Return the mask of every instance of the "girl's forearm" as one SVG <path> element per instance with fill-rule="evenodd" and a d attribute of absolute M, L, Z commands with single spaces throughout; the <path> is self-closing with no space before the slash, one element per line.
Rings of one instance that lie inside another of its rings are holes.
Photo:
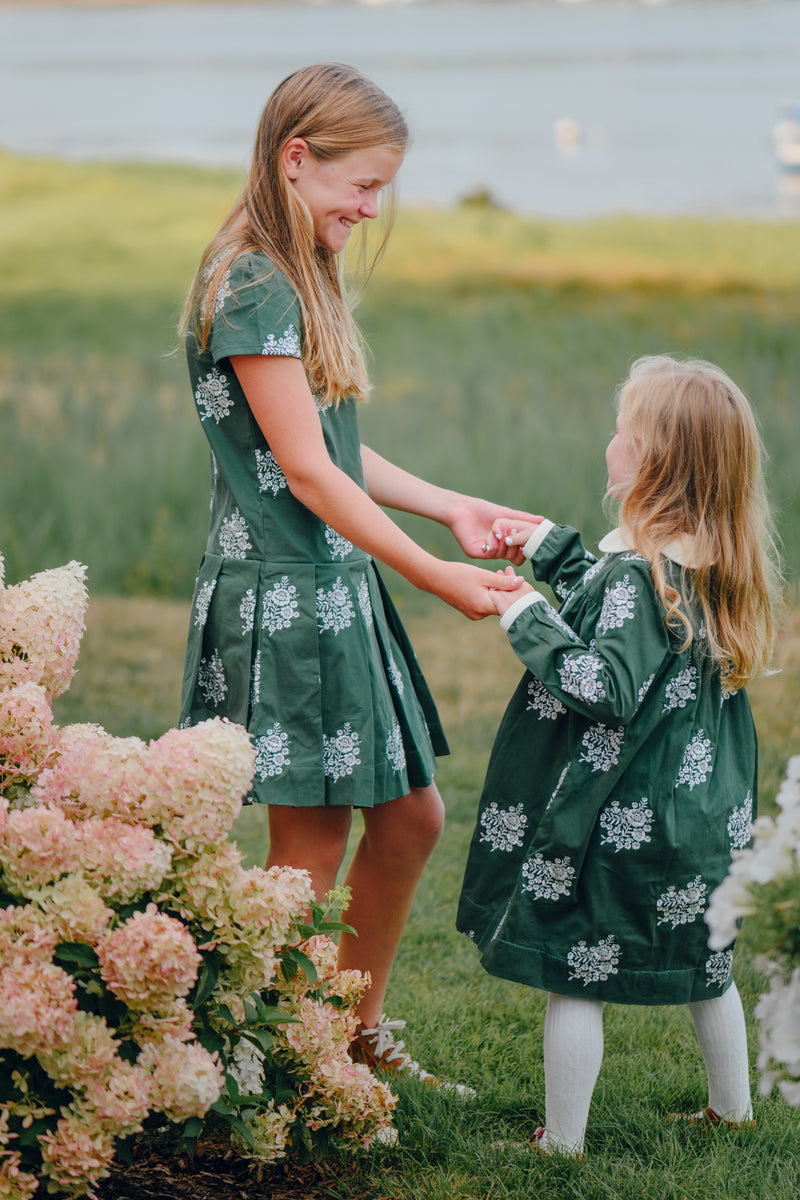
<path fill-rule="evenodd" d="M 449 527 L 453 511 L 466 499 L 461 494 L 428 482 L 386 460 L 366 446 L 362 445 L 362 461 L 369 496 L 376 504 L 426 517 Z"/>

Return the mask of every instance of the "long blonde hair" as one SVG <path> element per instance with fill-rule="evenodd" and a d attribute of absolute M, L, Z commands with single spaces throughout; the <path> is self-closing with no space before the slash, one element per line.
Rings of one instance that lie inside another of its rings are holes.
<path fill-rule="evenodd" d="M 341 256 L 315 243 L 313 222 L 308 208 L 289 181 L 281 165 L 282 148 L 293 136 L 305 139 L 314 158 L 325 163 L 354 150 L 382 147 L 405 154 L 410 136 L 401 110 L 380 88 L 354 68 L 337 62 L 309 66 L 291 74 L 274 89 L 261 114 L 249 176 L 241 197 L 206 250 L 192 284 L 181 323 L 182 332 L 192 331 L 203 349 L 209 337 L 218 291 L 234 258 L 246 251 L 263 251 L 295 286 L 303 316 L 303 359 L 312 389 L 327 401 L 336 402 L 348 394 L 364 400 L 369 389 L 362 342 L 345 296 Z M 391 184 L 387 190 L 389 203 L 383 206 L 384 235 L 368 268 L 368 275 L 381 255 L 393 220 L 394 196 Z"/>
<path fill-rule="evenodd" d="M 768 666 L 772 650 L 774 613 L 779 594 L 780 580 L 771 519 L 763 482 L 760 441 L 754 415 L 744 394 L 720 368 L 701 360 L 679 360 L 667 355 L 639 358 L 618 393 L 618 408 L 641 460 L 634 480 L 620 502 L 620 520 L 635 548 L 651 561 L 656 590 L 665 606 L 667 623 L 685 628 L 684 649 L 692 640 L 692 625 L 687 612 L 690 601 L 700 604 L 710 652 L 720 665 L 728 688 L 742 687 Z M 687 534 L 693 538 L 694 571 L 682 570 L 679 589 L 667 582 L 663 552 L 666 544 Z"/>

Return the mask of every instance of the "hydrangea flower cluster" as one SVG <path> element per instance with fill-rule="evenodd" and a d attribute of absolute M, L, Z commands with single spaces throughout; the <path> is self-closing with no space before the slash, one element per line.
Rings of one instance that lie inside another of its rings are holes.
<path fill-rule="evenodd" d="M 337 972 L 333 933 L 344 927 L 334 916 L 347 902 L 343 893 L 330 897 L 326 910 L 316 904 L 307 872 L 284 868 L 246 870 L 228 834 L 252 781 L 255 753 L 245 730 L 219 718 L 186 730 L 171 730 L 149 745 L 135 738 L 114 738 L 97 725 L 55 726 L 49 702 L 67 687 L 75 669 L 87 602 L 83 567 L 75 562 L 5 589 L 0 560 L 0 1198 L 28 1200 L 40 1189 L 78 1198 L 104 1177 L 115 1154 L 125 1152 L 128 1140 L 168 1125 L 174 1144 L 191 1149 L 200 1137 L 226 1126 L 236 1149 L 263 1162 L 274 1162 L 293 1152 L 305 1158 L 335 1147 L 367 1145 L 390 1124 L 394 1097 L 367 1069 L 352 1063 L 347 1050 L 355 1022 L 352 1008 L 369 981 L 356 972 Z"/>
<path fill-rule="evenodd" d="M 760 998 L 754 1012 L 759 1022 L 760 1051 L 757 1062 L 761 1075 L 759 1091 L 768 1096 L 776 1084 L 787 1103 L 800 1108 L 800 755 L 789 759 L 786 775 L 777 795 L 778 816 L 760 817 L 753 823 L 753 846 L 735 853 L 728 875 L 712 894 L 705 918 L 712 932 L 708 942 L 712 949 L 722 949 L 734 939 L 740 919 L 745 916 L 757 924 L 759 943 L 765 948 L 755 963 L 769 978 L 769 988 Z"/>

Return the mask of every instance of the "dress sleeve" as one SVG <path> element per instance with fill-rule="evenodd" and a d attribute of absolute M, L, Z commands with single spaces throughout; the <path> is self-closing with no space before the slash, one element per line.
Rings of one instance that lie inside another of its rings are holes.
<path fill-rule="evenodd" d="M 507 631 L 514 652 L 535 677 L 569 709 L 581 713 L 593 721 L 609 725 L 627 724 L 637 711 L 653 679 L 673 651 L 661 606 L 652 582 L 649 563 L 638 555 L 613 555 L 596 582 L 602 586 L 602 596 L 596 603 L 594 620 L 582 622 L 582 636 L 575 632 L 543 597 L 538 596 L 515 616 Z"/>
<path fill-rule="evenodd" d="M 533 571 L 537 579 L 550 585 L 561 599 L 578 584 L 587 570 L 596 564 L 596 557 L 586 549 L 578 531 L 568 526 L 554 525 L 549 521 L 543 524 L 543 537 L 531 538 L 525 549 L 526 556 L 530 558 Z"/>
<path fill-rule="evenodd" d="M 258 354 L 302 358 L 302 318 L 300 305 L 296 292 L 287 278 L 264 254 L 243 254 L 236 259 L 220 285 L 210 339 L 210 348 L 215 363 L 238 354 Z"/>

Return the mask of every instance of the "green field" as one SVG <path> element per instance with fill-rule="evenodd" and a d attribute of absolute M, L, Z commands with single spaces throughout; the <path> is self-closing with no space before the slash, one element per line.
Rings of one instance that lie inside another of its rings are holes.
<path fill-rule="evenodd" d="M 613 423 L 612 392 L 635 356 L 665 350 L 708 357 L 728 370 L 754 401 L 770 458 L 768 476 L 783 541 L 791 605 L 779 649 L 781 671 L 751 689 L 762 746 L 761 791 L 768 809 L 788 755 L 800 750 L 800 614 L 796 605 L 800 558 L 800 502 L 796 461 L 800 429 L 800 340 L 797 336 L 800 225 L 618 219 L 571 224 L 522 219 L 484 206 L 453 211 L 403 211 L 388 253 L 358 310 L 373 354 L 374 396 L 361 415 L 364 439 L 397 462 L 435 480 L 577 523 L 591 539 L 603 533 L 604 448 Z M 198 254 L 236 194 L 234 175 L 182 168 L 73 165 L 0 157 L 0 421 L 0 541 L 9 582 L 75 557 L 88 564 L 92 600 L 78 677 L 56 708 L 59 721 L 96 720 L 115 733 L 154 737 L 175 722 L 189 597 L 205 537 L 208 463 L 176 341 L 176 321 Z M 543 1115 L 542 994 L 484 976 L 471 946 L 453 932 L 454 907 L 478 794 L 494 730 L 520 670 L 493 621 L 474 625 L 394 581 L 397 596 L 445 719 L 453 750 L 437 776 L 448 811 L 448 827 L 421 886 L 387 998 L 388 1011 L 409 1020 L 408 1046 L 425 1066 L 478 1086 L 479 1100 L 465 1106 L 444 1094 L 402 1088 L 397 1150 L 362 1157 L 353 1170 L 331 1163 L 327 1188 L 339 1200 L 499 1200 L 506 1197 L 791 1200 L 800 1192 L 799 1115 L 775 1096 L 757 1101 L 758 1133 L 702 1135 L 667 1125 L 664 1114 L 704 1103 L 703 1071 L 688 1017 L 683 1010 L 609 1007 L 606 1017 L 606 1058 L 594 1101 L 585 1163 L 492 1155 L 490 1140 L 529 1134 Z M 762 984 L 747 928 L 737 951 L 737 975 L 757 1051 L 753 1009 Z M 235 832 L 253 862 L 264 858 L 264 811 L 245 811 Z M 409 518 L 406 525 L 434 551 L 456 555 L 444 531 Z"/>

